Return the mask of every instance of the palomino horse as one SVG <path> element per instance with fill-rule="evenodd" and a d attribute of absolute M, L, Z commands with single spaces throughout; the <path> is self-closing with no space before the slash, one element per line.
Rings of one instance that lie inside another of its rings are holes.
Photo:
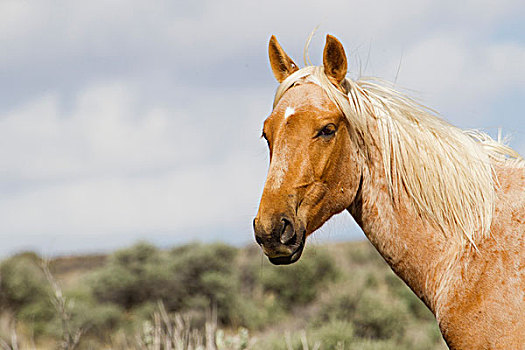
<path fill-rule="evenodd" d="M 272 35 L 269 45 L 270 66 L 279 83 L 272 113 L 264 122 L 263 137 L 267 140 L 270 153 L 270 165 L 258 213 L 254 221 L 255 238 L 273 264 L 289 264 L 299 260 L 307 237 L 332 216 L 347 209 L 393 270 L 435 314 L 444 338 L 451 349 L 525 349 L 525 162 L 518 153 L 478 131 L 463 131 L 446 123 L 427 109 L 390 87 L 372 80 L 353 80 L 346 78 L 347 60 L 342 44 L 332 36 L 327 36 L 322 67 L 311 66 L 299 69 Z"/>

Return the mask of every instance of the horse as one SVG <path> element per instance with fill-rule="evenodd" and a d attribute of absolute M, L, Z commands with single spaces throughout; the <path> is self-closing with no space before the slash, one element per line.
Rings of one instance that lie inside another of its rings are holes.
<path fill-rule="evenodd" d="M 279 85 L 275 95 L 272 112 L 264 122 L 262 136 L 269 146 L 270 164 L 258 211 L 253 223 L 256 241 L 272 264 L 291 264 L 299 259 L 308 237 L 334 215 L 347 209 L 368 239 L 394 271 L 435 315 L 443 337 L 450 349 L 525 349 L 525 161 L 516 151 L 481 131 L 460 129 L 449 124 L 428 108 L 382 81 L 363 78 L 353 80 L 347 77 L 347 58 L 342 44 L 333 36 L 327 35 L 323 55 L 323 65 L 299 68 L 285 52 L 273 35 L 269 42 L 270 66 Z"/>

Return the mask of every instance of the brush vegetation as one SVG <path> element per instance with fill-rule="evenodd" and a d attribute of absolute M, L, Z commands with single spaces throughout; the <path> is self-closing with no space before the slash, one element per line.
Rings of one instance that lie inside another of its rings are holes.
<path fill-rule="evenodd" d="M 107 256 L 86 256 L 58 258 L 45 263 L 34 253 L 17 254 L 0 263 L 0 349 L 26 348 L 99 349 L 340 349 L 446 349 L 432 314 L 392 272 L 367 241 L 320 246 L 310 245 L 299 262 L 289 266 L 273 266 L 262 256 L 258 247 L 237 248 L 223 244 L 193 244 L 162 250 L 146 243 L 140 243 Z"/>

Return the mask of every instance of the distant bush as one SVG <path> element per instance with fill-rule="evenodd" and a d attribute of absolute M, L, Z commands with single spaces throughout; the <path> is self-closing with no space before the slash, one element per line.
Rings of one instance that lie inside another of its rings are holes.
<path fill-rule="evenodd" d="M 350 322 L 354 327 L 355 338 L 383 340 L 390 339 L 396 340 L 404 337 L 408 321 L 410 317 L 407 305 L 400 297 L 385 290 L 385 277 L 392 274 L 386 267 L 382 273 L 376 270 L 357 273 L 352 276 L 344 283 L 339 283 L 325 293 L 320 301 L 319 309 L 314 320 L 314 324 L 321 325 L 336 320 Z M 370 279 L 374 279 L 374 286 L 370 285 Z M 412 294 L 411 298 L 417 298 Z"/>
<path fill-rule="evenodd" d="M 384 263 L 384 261 L 380 254 L 377 252 L 369 242 L 363 242 L 360 244 L 349 245 L 347 249 L 349 253 L 348 256 L 350 261 L 355 264 L 362 265 L 366 265 L 370 266 L 372 264 L 376 265 Z"/>
<path fill-rule="evenodd" d="M 115 303 L 129 310 L 147 302 L 163 301 L 169 311 L 199 310 L 203 311 L 213 306 L 219 310 L 219 320 L 224 323 L 230 323 L 241 318 L 236 309 L 236 303 L 238 299 L 238 278 L 234 271 L 237 249 L 223 244 L 204 245 L 192 244 L 179 247 L 167 252 L 161 251 L 149 244 L 141 243 L 127 249 L 119 251 L 110 257 L 108 265 L 93 277 L 93 294 L 99 301 Z"/>
<path fill-rule="evenodd" d="M 333 320 L 333 321 L 327 323 L 318 328 L 309 331 L 309 339 L 311 344 L 319 343 L 322 344 L 322 349 L 347 349 L 354 340 L 354 329 L 353 324 L 349 322 Z"/>
<path fill-rule="evenodd" d="M 354 350 L 402 350 L 413 349 L 404 345 L 400 344 L 393 340 L 374 340 L 370 339 L 362 340 L 364 339 L 353 342 L 349 347 L 343 349 Z"/>
<path fill-rule="evenodd" d="M 401 279 L 392 273 L 386 276 L 385 281 L 387 284 L 391 293 L 397 296 L 407 305 L 408 309 L 412 315 L 418 319 L 421 319 L 430 321 L 434 321 L 434 316 L 424 303 L 419 299 Z"/>
<path fill-rule="evenodd" d="M 39 265 L 40 258 L 35 253 L 26 253 L 14 256 L 4 261 L 0 266 L 0 305 L 15 312 L 28 305 L 40 302 L 48 297 L 50 289 L 43 273 Z"/>
<path fill-rule="evenodd" d="M 85 334 L 93 334 L 99 336 L 108 335 L 118 327 L 124 316 L 123 312 L 117 305 L 111 304 L 94 304 L 86 302 L 81 303 L 77 302 L 72 309 L 72 317 L 73 327 L 83 330 Z"/>
<path fill-rule="evenodd" d="M 25 253 L 6 260 L 0 266 L 1 278 L 1 296 L 3 305 L 15 312 L 16 319 L 25 323 L 29 328 L 34 336 L 49 335 L 60 337 L 63 331 L 63 326 L 61 316 L 56 304 L 52 303 L 57 300 L 53 283 L 57 283 L 51 275 L 53 282 L 49 280 L 44 271 L 43 264 L 39 257 L 34 254 Z M 115 304 L 105 304 L 99 305 L 94 303 L 89 294 L 81 297 L 77 295 L 72 299 L 68 297 L 62 300 L 67 300 L 65 305 L 68 319 L 68 326 L 72 329 L 81 329 L 85 334 L 88 330 L 102 334 L 115 328 L 116 324 L 121 316 L 121 312 Z M 61 289 L 58 294 L 63 299 Z M 55 285 L 60 288 L 59 284 Z"/>
<path fill-rule="evenodd" d="M 398 339 L 403 337 L 405 330 L 407 319 L 407 311 L 405 305 L 387 296 L 367 290 L 359 300 L 353 320 L 357 336 L 364 338 L 381 339 Z"/>
<path fill-rule="evenodd" d="M 166 300 L 168 308 L 175 309 L 179 309 L 192 303 L 192 299 L 197 296 L 203 297 L 207 299 L 213 304 L 229 307 L 235 296 L 234 294 L 238 287 L 238 276 L 234 275 L 235 267 L 235 260 L 238 252 L 236 248 L 223 244 L 202 245 L 200 244 L 192 244 L 176 248 L 170 251 L 170 264 L 169 268 L 175 277 L 175 289 L 171 294 L 172 300 Z"/>
<path fill-rule="evenodd" d="M 322 300 L 319 300 L 319 309 L 313 321 L 314 325 L 321 325 L 334 320 L 349 321 L 353 321 L 357 306 L 360 298 L 363 292 L 363 285 L 347 283 L 345 284 L 338 284 L 337 288 L 333 288 L 327 291 L 323 296 Z"/>
<path fill-rule="evenodd" d="M 107 266 L 98 272 L 94 277 L 92 282 L 93 294 L 100 302 L 110 302 L 129 309 L 146 301 L 161 298 L 166 287 L 167 282 L 170 278 L 170 274 L 166 267 L 167 261 L 157 248 L 151 245 L 144 243 L 139 243 L 127 249 L 121 250 L 113 254 L 110 258 Z"/>
<path fill-rule="evenodd" d="M 236 248 L 223 244 L 212 244 L 208 245 L 190 244 L 173 249 L 169 253 L 169 271 L 173 277 L 170 290 L 163 300 L 169 311 L 196 310 L 204 311 L 212 307 L 218 309 L 218 319 L 221 324 L 238 324 L 243 323 L 238 306 L 240 297 L 239 292 L 239 280 L 235 265 L 238 252 Z"/>
<path fill-rule="evenodd" d="M 38 336 L 46 334 L 55 333 L 53 323 L 56 317 L 56 312 L 47 296 L 43 298 L 25 305 L 21 307 L 17 315 L 18 320 L 24 321 L 30 328 L 35 336 Z"/>
<path fill-rule="evenodd" d="M 281 333 L 274 334 L 268 337 L 258 340 L 253 347 L 254 350 L 264 350 L 268 349 L 279 350 L 311 350 L 315 349 L 326 350 L 333 350 L 362 349 L 353 345 L 355 344 L 366 344 L 365 349 L 376 349 L 373 347 L 367 347 L 368 344 L 376 343 L 376 341 L 365 341 L 362 339 L 354 337 L 354 328 L 351 322 L 333 320 L 316 327 L 311 327 L 306 330 L 288 331 Z M 389 349 L 383 347 L 378 349 Z"/>
<path fill-rule="evenodd" d="M 262 301 L 258 307 L 249 294 L 243 298 L 243 293 L 260 287 L 264 292 L 273 294 L 280 306 L 286 309 L 312 301 L 316 296 L 321 285 L 335 279 L 337 275 L 337 269 L 333 260 L 327 253 L 320 249 L 305 252 L 305 257 L 294 265 L 277 267 L 266 263 L 263 271 L 252 269 L 239 269 L 236 264 L 238 249 L 224 244 L 213 244 L 209 245 L 191 244 L 175 248 L 170 251 L 161 251 L 150 245 L 142 243 L 117 252 L 109 258 L 108 265 L 95 275 L 93 282 L 93 294 L 99 301 L 115 303 L 129 310 L 145 303 L 162 300 L 168 311 L 180 312 L 193 310 L 202 312 L 212 307 L 217 307 L 219 323 L 237 326 L 241 325 L 258 327 L 268 320 L 264 315 L 275 306 Z M 250 286 L 243 286 L 241 281 L 248 281 Z"/>
<path fill-rule="evenodd" d="M 264 269 L 261 274 L 261 280 L 264 290 L 275 294 L 278 299 L 285 308 L 289 309 L 296 305 L 305 304 L 315 299 L 320 286 L 328 282 L 335 280 L 338 275 L 338 270 L 333 260 L 326 252 L 321 249 L 317 249 L 314 251 L 310 250 L 305 252 L 305 256 L 298 262 L 292 265 L 286 266 L 272 266 Z"/>

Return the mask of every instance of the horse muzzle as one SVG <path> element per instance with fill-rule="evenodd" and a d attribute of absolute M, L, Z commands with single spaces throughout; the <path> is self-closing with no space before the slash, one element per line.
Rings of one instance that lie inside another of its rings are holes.
<path fill-rule="evenodd" d="M 299 259 L 304 248 L 306 236 L 305 227 L 289 217 L 283 215 L 271 219 L 265 222 L 258 217 L 254 219 L 253 224 L 256 242 L 260 245 L 263 250 L 264 254 L 268 257 L 270 262 L 276 265 L 291 264 Z"/>

